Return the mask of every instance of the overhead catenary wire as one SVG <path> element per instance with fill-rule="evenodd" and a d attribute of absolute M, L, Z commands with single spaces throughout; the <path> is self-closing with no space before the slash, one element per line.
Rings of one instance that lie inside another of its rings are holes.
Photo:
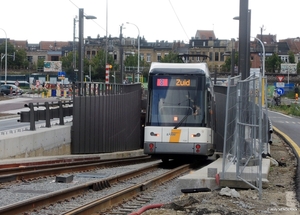
<path fill-rule="evenodd" d="M 189 40 L 189 37 L 186 32 L 183 25 L 182 24 L 173 6 L 171 0 L 169 0 L 170 6 L 171 4 L 172 9 L 176 16 L 178 21 L 180 24 L 182 28 L 182 29 L 184 32 L 188 40 Z"/>
<path fill-rule="evenodd" d="M 103 30 L 106 31 L 106 29 L 104 28 L 98 23 L 93 19 L 90 20 L 92 21 L 97 25 Z M 75 7 L 79 9 L 79 7 L 71 0 L 68 1 L 73 4 Z M 86 15 L 85 13 L 84 15 Z M 107 33 L 106 32 L 106 34 L 107 34 Z"/>

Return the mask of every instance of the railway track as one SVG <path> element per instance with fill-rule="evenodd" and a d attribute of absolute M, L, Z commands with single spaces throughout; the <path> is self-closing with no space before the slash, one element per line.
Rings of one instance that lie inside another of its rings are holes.
<path fill-rule="evenodd" d="M 72 172 L 89 171 L 98 168 L 104 168 L 110 166 L 123 164 L 121 165 L 128 165 L 133 163 L 150 161 L 152 159 L 148 156 L 141 156 L 140 157 L 117 159 L 104 159 L 106 160 L 92 159 L 82 160 L 66 162 L 59 162 L 55 161 L 51 162 L 50 161 L 46 162 L 40 162 L 27 164 L 8 164 L 0 169 L 0 183 L 10 182 L 20 180 L 25 180 L 45 177 L 53 175 L 70 173 Z"/>
<path fill-rule="evenodd" d="M 160 175 L 145 181 L 114 193 L 110 195 L 77 208 L 62 214 L 66 215 L 82 214 L 81 215 L 87 214 L 91 214 L 95 215 L 98 214 L 105 215 L 127 214 L 141 207 L 154 197 L 152 197 L 149 194 L 148 189 L 158 186 L 179 176 L 185 173 L 190 170 L 190 164 L 185 164 Z M 114 206 L 118 205 L 117 210 L 118 211 L 114 210 Z"/>
<path fill-rule="evenodd" d="M 0 207 L 0 214 L 10 215 L 23 214 L 48 214 L 50 213 L 43 213 L 39 210 L 47 209 L 47 207 L 53 207 L 57 204 L 64 208 L 64 212 L 54 212 L 50 214 L 110 214 L 117 214 L 113 211 L 113 207 L 123 202 L 123 204 L 135 198 L 142 193 L 147 191 L 148 189 L 170 180 L 190 170 L 190 164 L 182 165 L 170 170 L 165 170 L 161 173 L 157 174 L 153 174 L 154 171 L 162 171 L 161 163 L 147 165 L 141 168 L 130 171 L 110 177 L 99 180 L 94 180 L 87 183 L 54 192 L 49 193 L 32 198 L 19 202 L 2 207 Z M 110 194 L 103 194 L 96 198 L 88 197 L 91 194 L 100 194 L 114 187 L 115 187 L 113 192 L 112 190 Z M 117 187 L 123 184 L 126 180 L 129 181 L 130 186 L 123 189 Z M 143 175 L 147 175 L 146 179 L 141 179 L 139 183 L 130 181 L 136 178 L 143 177 Z M 80 198 L 90 199 L 87 203 L 82 204 Z M 69 209 L 71 206 L 61 206 L 70 202 L 73 208 Z M 143 197 L 144 200 L 152 197 Z M 76 202 L 77 206 L 75 206 L 72 202 Z M 120 214 L 124 214 L 124 212 L 120 212 Z M 51 212 L 54 209 L 50 209 Z"/>

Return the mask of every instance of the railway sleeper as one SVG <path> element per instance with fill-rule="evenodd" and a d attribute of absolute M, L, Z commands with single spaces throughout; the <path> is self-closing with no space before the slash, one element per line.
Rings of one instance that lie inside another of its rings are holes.
<path fill-rule="evenodd" d="M 111 187 L 110 183 L 108 182 L 110 181 L 105 180 L 104 181 L 100 181 L 93 184 L 93 188 L 91 188 L 95 191 L 99 191 L 104 189 L 107 188 Z"/>

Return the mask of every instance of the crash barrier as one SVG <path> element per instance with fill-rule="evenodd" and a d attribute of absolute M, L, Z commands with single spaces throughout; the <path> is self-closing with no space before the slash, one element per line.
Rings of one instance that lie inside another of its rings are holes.
<path fill-rule="evenodd" d="M 50 119 L 59 118 L 59 125 L 64 125 L 64 117 L 73 115 L 73 101 L 59 101 L 57 102 L 33 103 L 25 104 L 24 107 L 28 107 L 30 111 L 22 111 L 18 113 L 20 116 L 20 120 L 19 118 L 18 122 L 30 122 L 30 130 L 36 130 L 35 126 L 35 122 L 41 120 L 45 120 L 46 122 L 46 127 L 51 127 Z M 34 109 L 37 108 L 41 108 L 41 107 L 45 109 Z"/>

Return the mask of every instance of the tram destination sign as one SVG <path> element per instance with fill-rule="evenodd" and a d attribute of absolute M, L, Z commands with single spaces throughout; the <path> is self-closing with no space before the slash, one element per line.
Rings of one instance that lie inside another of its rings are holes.
<path fill-rule="evenodd" d="M 166 78 L 158 78 L 156 82 L 156 86 L 161 87 L 171 86 L 174 87 L 195 87 L 196 85 L 196 81 L 195 79 L 185 78 L 174 78 L 170 79 Z"/>

